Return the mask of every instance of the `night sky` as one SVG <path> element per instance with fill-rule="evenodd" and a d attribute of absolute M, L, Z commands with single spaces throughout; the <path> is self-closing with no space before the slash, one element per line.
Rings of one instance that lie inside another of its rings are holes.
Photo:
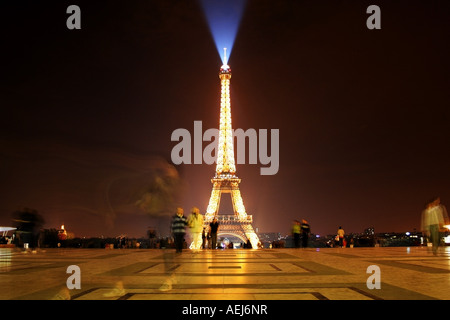
<path fill-rule="evenodd" d="M 373 226 L 376 232 L 404 232 L 419 228 L 421 212 L 429 199 L 437 194 L 445 206 L 450 206 L 450 1 L 326 1 L 249 0 L 245 8 L 229 61 L 233 75 L 230 83 L 233 128 L 280 129 L 279 170 L 276 175 L 260 176 L 261 164 L 239 164 L 237 168 L 244 204 L 259 231 L 289 233 L 293 219 L 307 219 L 315 234 L 334 234 L 341 224 L 348 234 Z M 164 235 L 175 205 L 181 205 L 187 214 L 194 205 L 205 213 L 211 191 L 215 165 L 171 165 L 172 131 L 182 127 L 193 133 L 194 121 L 202 121 L 203 129 L 218 128 L 220 91 L 218 73 L 221 61 L 200 3 L 192 0 L 124 1 L 18 1 L 0 3 L 1 63 L 0 80 L 0 225 L 12 225 L 11 213 L 23 207 L 34 208 L 45 218 L 45 228 L 58 228 L 62 223 L 77 236 L 119 235 L 144 236 L 149 226 Z M 368 30 L 366 7 L 375 3 L 381 7 L 381 30 Z M 68 30 L 66 7 L 76 3 L 81 9 L 81 30 Z M 231 208 L 223 197 L 220 211 Z"/>

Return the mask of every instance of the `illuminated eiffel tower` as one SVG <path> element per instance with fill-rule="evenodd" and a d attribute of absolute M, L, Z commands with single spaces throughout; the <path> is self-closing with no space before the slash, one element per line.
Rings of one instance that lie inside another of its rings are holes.
<path fill-rule="evenodd" d="M 220 69 L 219 76 L 221 84 L 220 123 L 219 132 L 219 136 L 217 152 L 216 171 L 214 178 L 211 180 L 213 187 L 205 216 L 205 226 L 208 226 L 215 216 L 220 223 L 218 234 L 223 236 L 228 235 L 237 237 L 245 242 L 250 241 L 252 248 L 258 249 L 259 239 L 252 226 L 252 216 L 247 214 L 243 202 L 239 188 L 240 179 L 236 176 L 236 170 L 234 156 L 234 148 L 232 132 L 230 96 L 230 90 L 231 68 L 227 65 L 226 48 L 225 53 L 224 63 Z M 222 193 L 230 193 L 233 207 L 234 215 L 218 215 Z"/>

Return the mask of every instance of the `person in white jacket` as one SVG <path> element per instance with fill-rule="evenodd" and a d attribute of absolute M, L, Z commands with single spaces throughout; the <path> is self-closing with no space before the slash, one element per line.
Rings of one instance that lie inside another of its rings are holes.
<path fill-rule="evenodd" d="M 202 233 L 204 225 L 204 218 L 197 207 L 193 207 L 191 210 L 191 214 L 188 218 L 188 227 L 189 227 L 192 238 L 192 242 L 190 246 L 190 249 L 197 250 L 201 249 L 202 245 Z"/>

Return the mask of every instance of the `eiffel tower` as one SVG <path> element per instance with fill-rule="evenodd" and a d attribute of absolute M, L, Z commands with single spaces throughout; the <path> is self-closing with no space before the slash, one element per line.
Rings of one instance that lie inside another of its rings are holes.
<path fill-rule="evenodd" d="M 258 249 L 259 239 L 252 226 L 252 216 L 248 215 L 244 206 L 239 187 L 241 180 L 236 175 L 236 170 L 234 156 L 234 148 L 231 119 L 230 88 L 231 70 L 227 63 L 226 52 L 225 48 L 224 63 L 220 69 L 219 76 L 221 83 L 220 122 L 215 176 L 211 181 L 213 185 L 211 195 L 205 216 L 205 227 L 209 227 L 209 223 L 216 217 L 220 224 L 218 234 L 218 236 L 223 235 L 235 236 L 246 243 L 248 239 L 254 249 Z M 234 215 L 218 215 L 221 197 L 223 193 L 230 193 L 233 207 Z"/>

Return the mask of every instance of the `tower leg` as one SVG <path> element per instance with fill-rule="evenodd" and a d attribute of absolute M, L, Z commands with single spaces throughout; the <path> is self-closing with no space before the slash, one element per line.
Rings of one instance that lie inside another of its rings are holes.
<path fill-rule="evenodd" d="M 246 225 L 245 228 L 243 225 L 245 235 L 250 242 L 252 246 L 253 249 L 258 249 L 259 247 L 259 242 L 260 242 L 258 237 L 253 229 L 254 228 L 250 225 Z"/>

